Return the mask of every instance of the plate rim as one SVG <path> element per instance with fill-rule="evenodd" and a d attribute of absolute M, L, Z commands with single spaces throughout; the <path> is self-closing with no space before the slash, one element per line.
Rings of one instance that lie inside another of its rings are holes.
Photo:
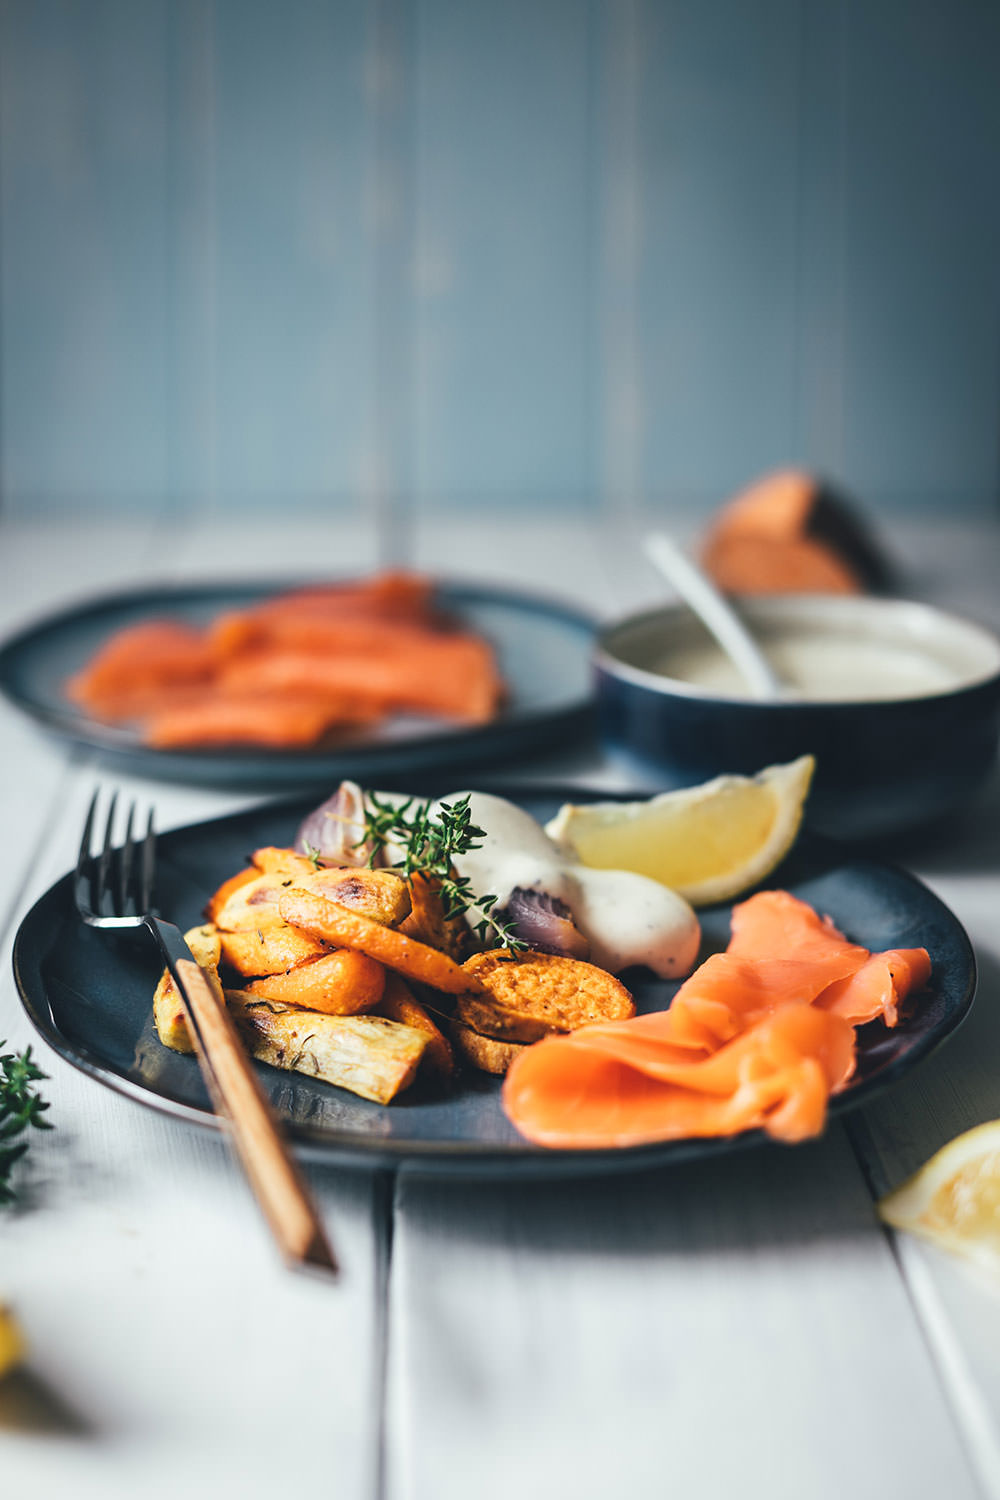
<path fill-rule="evenodd" d="M 611 1171 L 647 1169 L 762 1145 L 779 1145 L 761 1127 L 722 1137 L 691 1137 L 632 1146 L 593 1149 L 545 1148 L 520 1139 L 507 1146 L 482 1146 L 469 1141 L 413 1140 L 312 1129 L 304 1124 L 286 1126 L 297 1155 L 307 1159 L 365 1170 L 408 1167 L 419 1170 L 526 1176 L 599 1176 Z M 53 882 L 35 901 L 19 922 L 13 945 L 13 972 L 22 1007 L 37 1032 L 59 1057 L 106 1088 L 148 1108 L 189 1125 L 222 1131 L 226 1124 L 209 1109 L 192 1105 L 127 1077 L 84 1045 L 72 1042 L 60 1029 L 40 975 L 39 986 L 45 1008 L 38 1004 L 26 972 L 25 951 L 28 936 L 48 906 L 72 901 L 72 870 Z M 917 1038 L 905 1056 L 891 1059 L 874 1075 L 862 1079 L 828 1100 L 826 1125 L 892 1085 L 940 1047 L 968 1017 L 977 993 L 978 969 L 974 948 L 963 923 L 939 896 L 916 875 L 890 861 L 878 860 L 822 835 L 802 831 L 800 841 L 809 849 L 839 854 L 853 866 L 887 875 L 918 892 L 947 922 L 965 960 L 962 999 L 936 1029 Z M 566 794 L 593 800 L 631 800 L 647 795 L 631 789 L 621 791 L 556 781 L 496 782 L 479 788 L 513 796 L 566 798 Z M 307 799 L 301 794 L 267 799 L 240 810 L 183 824 L 161 835 L 164 840 L 244 819 L 299 808 Z"/>
<path fill-rule="evenodd" d="M 144 745 L 131 732 L 87 718 L 72 707 L 44 703 L 19 691 L 11 676 L 19 653 L 45 636 L 107 611 L 149 603 L 150 613 L 158 609 L 157 599 L 194 603 L 228 591 L 262 597 L 306 587 L 362 581 L 364 574 L 346 573 L 337 575 L 239 578 L 228 577 L 194 580 L 151 579 L 140 584 L 99 591 L 43 613 L 0 640 L 0 693 L 12 706 L 46 730 L 71 743 L 106 754 L 140 759 L 161 775 L 166 770 L 196 772 L 199 766 L 233 767 L 236 773 L 260 765 L 294 774 L 326 774 L 330 765 L 368 756 L 386 756 L 397 747 L 418 748 L 425 754 L 448 748 L 473 754 L 477 746 L 545 727 L 568 729 L 588 718 L 592 710 L 592 689 L 554 708 L 521 709 L 481 725 L 436 729 L 411 740 L 358 742 L 347 746 L 297 750 L 258 746 L 210 747 L 166 750 Z M 451 574 L 431 574 L 434 588 L 448 598 L 473 600 L 520 609 L 557 620 L 589 637 L 588 658 L 601 623 L 601 614 L 574 601 L 542 591 Z"/>

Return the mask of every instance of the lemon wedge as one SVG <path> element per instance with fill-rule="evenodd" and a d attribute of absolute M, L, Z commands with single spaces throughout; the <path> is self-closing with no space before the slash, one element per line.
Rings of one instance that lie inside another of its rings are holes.
<path fill-rule="evenodd" d="M 25 1353 L 25 1346 L 21 1331 L 13 1315 L 9 1309 L 0 1304 L 0 1380 L 23 1360 Z"/>
<path fill-rule="evenodd" d="M 1000 1273 L 1000 1120 L 991 1120 L 960 1135 L 938 1151 L 920 1170 L 877 1204 L 879 1216 L 891 1226 L 921 1235 L 949 1250 L 969 1258 L 995 1274 Z"/>
<path fill-rule="evenodd" d="M 764 879 L 786 855 L 798 833 L 815 763 L 810 754 L 787 764 L 769 766 L 754 776 L 724 775 L 697 786 L 664 793 L 642 801 L 565 804 L 545 828 L 548 835 L 581 864 L 595 868 L 622 869 L 648 876 L 673 889 L 694 906 L 730 899 Z"/>

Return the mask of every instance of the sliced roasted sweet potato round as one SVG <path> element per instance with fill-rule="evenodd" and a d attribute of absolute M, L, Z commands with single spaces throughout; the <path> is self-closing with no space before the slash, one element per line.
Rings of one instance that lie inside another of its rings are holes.
<path fill-rule="evenodd" d="M 475 955 L 461 966 L 481 993 L 462 994 L 455 1005 L 458 1018 L 478 1031 L 506 1039 L 531 1042 L 550 1032 L 568 1032 L 591 1022 L 624 1019 L 636 1013 L 629 990 L 607 971 L 580 960 L 528 950 L 514 954 L 502 949 Z"/>
<path fill-rule="evenodd" d="M 484 1035 L 454 1019 L 449 1023 L 449 1034 L 457 1052 L 463 1060 L 480 1070 L 497 1075 L 505 1074 L 515 1058 L 526 1050 L 526 1045 L 512 1041 L 505 1041 Z"/>

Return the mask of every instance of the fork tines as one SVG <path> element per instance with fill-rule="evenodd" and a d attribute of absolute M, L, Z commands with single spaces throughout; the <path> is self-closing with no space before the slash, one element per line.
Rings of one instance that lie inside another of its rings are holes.
<path fill-rule="evenodd" d="M 114 831 L 118 802 L 117 789 L 112 793 L 107 811 L 101 848 L 96 856 L 92 853 L 91 844 L 101 793 L 100 786 L 94 792 L 87 811 L 76 868 L 78 902 L 85 891 L 86 904 L 94 915 L 130 917 L 142 916 L 151 910 L 155 867 L 155 838 L 153 809 L 149 811 L 145 832 L 140 842 L 138 867 L 136 859 L 137 843 L 135 834 L 137 805 L 134 800 L 129 805 L 123 839 L 120 846 L 115 845 Z"/>

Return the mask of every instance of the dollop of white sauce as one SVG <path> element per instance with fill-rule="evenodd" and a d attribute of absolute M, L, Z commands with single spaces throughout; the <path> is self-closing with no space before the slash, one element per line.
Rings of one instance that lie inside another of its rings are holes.
<path fill-rule="evenodd" d="M 627 871 L 590 869 L 567 859 L 534 818 L 508 800 L 484 792 L 458 792 L 439 800 L 450 803 L 468 794 L 472 821 L 486 832 L 480 848 L 455 858 L 454 865 L 479 895 L 496 894 L 498 910 L 504 907 L 516 887 L 544 892 L 564 902 L 590 945 L 590 961 L 614 973 L 633 965 L 645 965 L 663 978 L 678 978 L 691 971 L 700 945 L 700 926 L 691 906 L 671 889 L 650 878 Z"/>

